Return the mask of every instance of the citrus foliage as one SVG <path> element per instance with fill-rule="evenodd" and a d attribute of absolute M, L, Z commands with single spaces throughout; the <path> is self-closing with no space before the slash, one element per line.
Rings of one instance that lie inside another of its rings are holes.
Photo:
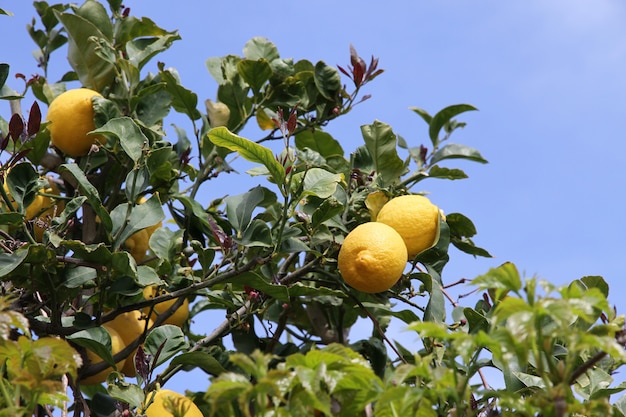
<path fill-rule="evenodd" d="M 613 383 L 612 374 L 625 362 L 623 320 L 608 303 L 608 286 L 601 277 L 584 277 L 563 288 L 521 277 L 514 265 L 505 263 L 472 281 L 481 297 L 474 306 L 461 306 L 450 297 L 443 276 L 451 245 L 473 256 L 491 256 L 473 242 L 476 226 L 455 207 L 442 207 L 436 244 L 409 261 L 401 277 L 388 291 L 363 293 L 347 285 L 338 268 L 338 253 L 347 233 L 370 221 L 385 201 L 416 192 L 415 186 L 430 178 L 457 180 L 467 177 L 462 169 L 446 166 L 457 159 L 486 163 L 478 150 L 449 141 L 452 134 L 466 125 L 455 118 L 476 108 L 466 104 L 448 106 L 432 115 L 421 108 L 410 109 L 426 123 L 426 145 L 418 138 L 404 139 L 382 120 L 361 127 L 362 145 L 349 151 L 326 127 L 370 97 L 361 91 L 382 72 L 375 57 L 368 63 L 351 47 L 348 65 L 336 68 L 325 63 L 281 57 L 274 43 L 257 37 L 244 44 L 242 55 L 208 58 L 206 68 L 217 84 L 217 95 L 202 107 L 198 95 L 185 87 L 175 69 L 153 59 L 180 39 L 178 33 L 161 28 L 148 17 L 137 18 L 117 0 L 86 1 L 81 6 L 34 2 L 43 29 L 29 26 L 43 73 L 26 80 L 22 93 L 11 90 L 6 84 L 10 65 L 0 64 L 1 98 L 18 101 L 30 94 L 37 98 L 26 117 L 16 113 L 0 121 L 2 174 L 7 187 L 0 187 L 2 238 L 0 268 L 3 292 L 14 298 L 1 300 L 0 407 L 17 416 L 64 406 L 67 380 L 74 415 L 136 415 L 151 402 L 152 394 L 179 372 L 199 367 L 210 379 L 207 390 L 188 393 L 205 415 L 417 415 L 421 416 L 522 415 L 626 415 L 626 400 L 609 401 L 625 387 Z M 87 87 L 103 95 L 92 99 L 95 133 L 104 138 L 85 155 L 70 157 L 53 146 L 38 103 L 49 105 L 63 90 Z M 118 353 L 104 325 L 129 312 L 139 313 L 143 324 L 133 336 L 123 335 L 124 347 Z M 60 208 L 34 220 L 26 210 L 42 193 L 47 180 L 59 187 Z M 66 44 L 71 69 L 59 82 L 47 79 L 51 54 Z M 257 185 L 235 196 L 212 185 L 233 175 L 251 176 Z M 406 348 L 385 332 L 393 319 L 415 332 L 419 345 Z M 165 134 L 164 118 L 175 111 L 187 119 L 187 129 L 175 126 L 175 140 Z M 86 385 L 84 381 L 110 367 L 105 384 Z M 222 321 L 206 329 L 205 313 L 221 311 Z M 244 174 L 234 174 L 238 156 L 254 165 Z M 131 242 L 140 233 L 144 239 L 140 257 Z"/>

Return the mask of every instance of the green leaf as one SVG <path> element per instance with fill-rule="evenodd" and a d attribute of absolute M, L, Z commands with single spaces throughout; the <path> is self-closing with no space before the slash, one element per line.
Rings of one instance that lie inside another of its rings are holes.
<path fill-rule="evenodd" d="M 129 41 L 126 45 L 126 49 L 130 63 L 137 68 L 141 70 L 145 64 L 149 62 L 152 57 L 168 49 L 174 41 L 181 39 L 181 37 L 176 33 L 171 33 L 161 36 L 146 38 L 143 37 Z"/>
<path fill-rule="evenodd" d="M 172 325 L 161 325 L 150 332 L 147 337 L 144 345 L 146 352 L 154 357 L 160 349 L 158 357 L 154 366 L 159 366 L 167 361 L 179 352 L 188 348 L 189 346 L 182 331 L 178 326 Z"/>
<path fill-rule="evenodd" d="M 409 107 L 410 111 L 411 110 L 420 116 L 426 123 L 430 125 L 432 120 L 432 116 L 425 110 L 417 107 Z"/>
<path fill-rule="evenodd" d="M 254 37 L 247 42 L 244 47 L 243 50 L 244 57 L 249 60 L 255 60 L 264 59 L 269 62 L 271 62 L 279 58 L 279 53 L 275 45 L 267 39 L 262 37 Z"/>
<path fill-rule="evenodd" d="M 266 60 L 262 58 L 257 60 L 242 60 L 237 63 L 238 70 L 244 80 L 252 89 L 255 94 L 259 92 L 263 86 L 270 78 L 272 74 L 272 68 Z"/>
<path fill-rule="evenodd" d="M 127 403 L 132 407 L 140 407 L 145 397 L 145 395 L 141 387 L 135 384 L 131 384 L 127 382 L 122 383 L 114 384 L 107 384 L 107 390 L 108 394 L 113 398 L 122 402 Z"/>
<path fill-rule="evenodd" d="M 389 125 L 376 120 L 373 124 L 361 126 L 361 130 L 367 149 L 370 154 L 376 170 L 377 174 L 381 176 L 385 185 L 389 185 L 397 182 L 399 178 L 406 170 L 406 165 L 398 155 L 396 146 L 397 142 L 397 138 Z"/>
<path fill-rule="evenodd" d="M 198 98 L 196 94 L 182 86 L 179 81 L 175 70 L 171 68 L 164 70 L 162 65 L 160 65 L 160 75 L 166 83 L 166 88 L 172 97 L 172 105 L 177 112 L 188 115 L 191 120 L 197 120 L 201 118 L 201 114 L 197 109 Z"/>
<path fill-rule="evenodd" d="M 481 163 L 488 163 L 481 155 L 478 150 L 464 145 L 454 144 L 447 144 L 432 155 L 430 163 L 433 164 L 445 159 L 466 159 Z"/>
<path fill-rule="evenodd" d="M 314 76 L 315 84 L 321 95 L 328 100 L 335 100 L 337 94 L 341 88 L 341 78 L 337 69 L 328 65 L 321 61 L 319 61 L 315 66 Z"/>
<path fill-rule="evenodd" d="M 17 205 L 17 209 L 21 212 L 32 203 L 39 190 L 43 187 L 39 180 L 39 176 L 31 164 L 27 163 L 21 163 L 16 165 L 10 170 L 6 176 L 6 186 L 11 197 Z M 4 200 L 0 199 L 0 200 L 4 205 Z"/>
<path fill-rule="evenodd" d="M 247 286 L 279 300 L 284 301 L 289 301 L 289 290 L 286 286 L 269 283 L 266 278 L 254 272 L 245 272 L 238 275 L 228 281 L 229 282 L 243 286 Z"/>
<path fill-rule="evenodd" d="M 112 354 L 112 346 L 110 334 L 106 331 L 104 327 L 99 326 L 79 331 L 67 337 L 67 339 L 83 347 L 92 351 L 110 365 L 115 366 L 114 360 Z"/>
<path fill-rule="evenodd" d="M 232 133 L 225 127 L 212 128 L 208 133 L 208 137 L 215 145 L 223 147 L 236 152 L 245 159 L 254 163 L 260 163 L 266 167 L 277 184 L 283 184 L 285 180 L 285 169 L 276 159 L 270 149 Z"/>
<path fill-rule="evenodd" d="M 312 168 L 304 172 L 295 174 L 294 177 L 294 186 L 302 187 L 301 199 L 307 196 L 315 196 L 321 198 L 328 198 L 335 194 L 338 185 L 344 182 L 345 179 L 343 173 L 335 174 L 324 169 L 320 168 Z"/>
<path fill-rule="evenodd" d="M 459 213 L 451 213 L 446 215 L 446 221 L 450 228 L 450 232 L 451 236 L 470 237 L 474 236 L 477 232 L 475 227 L 472 221 L 467 217 Z"/>
<path fill-rule="evenodd" d="M 0 88 L 3 87 L 9 74 L 9 70 L 10 68 L 9 64 L 4 63 L 0 63 Z"/>
<path fill-rule="evenodd" d="M 437 147 L 439 143 L 439 134 L 442 128 L 448 124 L 456 116 L 464 112 L 477 110 L 475 107 L 467 104 L 460 104 L 446 107 L 433 116 L 429 124 L 429 135 L 433 146 Z M 428 119 L 415 108 L 412 109 L 426 120 Z"/>
<path fill-rule="evenodd" d="M 128 216 L 129 203 L 120 204 L 111 211 L 111 219 L 113 224 L 112 229 L 112 233 L 115 238 L 114 246 L 118 246 L 133 234 L 140 230 L 153 226 L 162 221 L 165 217 L 158 195 L 155 194 L 145 202 L 141 204 L 136 204 L 132 209 Z"/>
<path fill-rule="evenodd" d="M 78 187 L 82 194 L 87 197 L 88 202 L 93 209 L 96 215 L 99 217 L 102 224 L 106 230 L 112 230 L 112 222 L 108 212 L 101 202 L 98 190 L 91 184 L 83 172 L 77 164 L 73 163 L 71 164 L 64 164 L 60 166 L 59 172 L 61 173 L 65 171 L 72 175 L 77 182 Z"/>
<path fill-rule="evenodd" d="M 343 212 L 345 206 L 339 202 L 335 197 L 331 196 L 330 197 L 322 199 L 320 204 L 316 207 L 315 211 L 311 214 L 311 225 L 315 228 L 319 227 L 322 223 L 330 219 Z"/>
<path fill-rule="evenodd" d="M 443 323 L 446 315 L 445 302 L 443 291 L 443 287 L 440 275 L 435 271 L 429 269 L 429 274 L 419 274 L 419 278 L 424 284 L 425 289 L 429 292 L 430 297 L 424 313 L 423 321 L 428 322 Z"/>
<path fill-rule="evenodd" d="M 472 282 L 472 284 L 484 289 L 496 289 L 502 291 L 511 291 L 516 293 L 519 292 L 522 286 L 521 278 L 517 269 L 513 263 L 507 262 L 495 268 L 491 268 L 487 273 L 475 278 Z"/>
<path fill-rule="evenodd" d="M 295 144 L 298 149 L 302 150 L 308 148 L 319 153 L 322 157 L 327 158 L 331 156 L 339 155 L 344 156 L 344 151 L 339 142 L 333 138 L 330 134 L 320 130 L 314 130 L 312 131 L 307 129 L 302 131 L 295 135 Z"/>
<path fill-rule="evenodd" d="M 98 1 L 85 1 L 76 11 L 77 15 L 84 18 L 90 22 L 102 32 L 107 40 L 113 40 L 113 26 L 106 10 Z"/>
<path fill-rule="evenodd" d="M 245 229 L 241 237 L 235 239 L 235 241 L 241 245 L 250 247 L 254 246 L 259 247 L 273 247 L 273 242 L 271 230 L 267 224 L 263 221 L 255 218 Z"/>
<path fill-rule="evenodd" d="M 190 352 L 184 353 L 174 358 L 171 362 L 172 366 L 180 365 L 198 367 L 208 374 L 217 376 L 226 371 L 226 369 L 210 354 L 206 352 L 197 352 Z"/>
<path fill-rule="evenodd" d="M 97 52 L 98 44 L 93 39 L 106 39 L 106 37 L 97 26 L 88 20 L 78 15 L 67 13 L 60 13 L 55 11 L 56 16 L 65 28 L 69 36 L 68 57 L 68 61 L 76 73 L 82 85 L 97 91 L 102 91 L 105 87 L 109 85 L 115 76 L 114 65 L 100 57 Z"/>
<path fill-rule="evenodd" d="M 85 284 L 90 282 L 97 278 L 97 274 L 95 269 L 88 267 L 82 266 L 78 266 L 73 268 L 67 268 L 64 278 L 65 278 L 63 285 L 67 288 L 78 288 Z"/>
<path fill-rule="evenodd" d="M 22 248 L 24 247 L 18 249 L 12 253 L 0 253 L 0 278 L 8 275 L 23 263 L 26 258 L 28 254 L 28 248 Z"/>
<path fill-rule="evenodd" d="M 430 168 L 428 172 L 428 176 L 432 178 L 439 178 L 453 180 L 464 179 L 469 177 L 465 173 L 465 172 L 459 169 L 451 169 L 443 167 L 439 167 L 438 165 L 435 165 Z"/>
<path fill-rule="evenodd" d="M 112 136 L 117 138 L 126 154 L 136 163 L 141 157 L 143 153 L 143 148 L 149 146 L 149 141 L 134 120 L 129 117 L 121 117 L 110 120 L 103 126 L 95 130 L 94 133 L 98 133 L 107 136 Z"/>
<path fill-rule="evenodd" d="M 226 212 L 228 220 L 235 229 L 240 238 L 243 232 L 247 228 L 251 221 L 253 212 L 264 199 L 264 193 L 262 187 L 258 186 L 245 193 L 234 196 L 229 196 L 224 199 L 226 206 Z"/>

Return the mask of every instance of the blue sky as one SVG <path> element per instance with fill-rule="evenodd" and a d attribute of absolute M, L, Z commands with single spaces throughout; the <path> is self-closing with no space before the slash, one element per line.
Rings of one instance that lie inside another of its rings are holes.
<path fill-rule="evenodd" d="M 493 259 L 476 259 L 454 251 L 443 277 L 448 282 L 474 277 L 506 261 L 514 262 L 526 276 L 539 276 L 559 285 L 586 275 L 602 275 L 611 285 L 610 299 L 622 313 L 626 308 L 621 297 L 626 289 L 623 263 L 626 222 L 620 211 L 624 206 L 626 143 L 623 125 L 626 107 L 626 4 L 618 0 L 569 0 L 401 1 L 369 2 L 319 0 L 315 2 L 262 2 L 237 0 L 226 2 L 174 2 L 166 0 L 129 0 L 124 3 L 136 16 L 148 16 L 167 30 L 179 29 L 182 39 L 158 60 L 178 69 L 184 85 L 198 94 L 200 99 L 215 98 L 216 85 L 205 67 L 206 58 L 240 53 L 246 41 L 255 36 L 267 37 L 276 44 L 282 56 L 346 66 L 351 43 L 366 60 L 373 54 L 386 72 L 365 89 L 372 99 L 356 107 L 355 111 L 327 128 L 348 152 L 360 144 L 360 126 L 378 120 L 388 123 L 413 146 L 428 144 L 426 125 L 407 108 L 415 105 L 433 113 L 450 104 L 469 103 L 481 110 L 460 116 L 469 125 L 454 134 L 451 140 L 479 149 L 489 165 L 455 162 L 449 166 L 462 167 L 471 178 L 454 182 L 439 180 L 422 182 L 423 190 L 446 212 L 461 212 L 471 218 L 479 230 L 474 242 L 497 256 Z M 35 48 L 24 27 L 35 14 L 30 1 L 4 1 L 0 6 L 14 13 L 12 17 L 0 16 L 0 61 L 10 63 L 12 74 L 38 72 L 30 52 Z M 243 174 L 224 181 L 222 194 L 242 192 L 254 184 Z M 68 70 L 63 51 L 52 59 L 52 79 Z M 189 129 L 184 119 L 174 117 L 167 121 Z M 8 120 L 8 104 L 0 108 L 0 114 Z M 9 85 L 21 88 L 11 74 Z"/>

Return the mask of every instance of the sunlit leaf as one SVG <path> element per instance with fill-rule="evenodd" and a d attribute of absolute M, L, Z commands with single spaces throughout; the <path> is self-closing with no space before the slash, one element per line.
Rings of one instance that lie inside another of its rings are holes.
<path fill-rule="evenodd" d="M 218 146 L 224 147 L 237 152 L 245 159 L 254 163 L 259 163 L 265 166 L 278 184 L 282 184 L 285 179 L 285 169 L 276 159 L 270 149 L 239 136 L 232 133 L 225 127 L 217 127 L 209 131 L 208 135 L 210 140 Z"/>

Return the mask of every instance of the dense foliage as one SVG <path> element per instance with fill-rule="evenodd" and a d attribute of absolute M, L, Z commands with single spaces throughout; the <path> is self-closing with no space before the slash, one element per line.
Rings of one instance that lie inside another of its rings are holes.
<path fill-rule="evenodd" d="M 206 392 L 190 386 L 188 394 L 206 415 L 475 416 L 626 416 L 625 384 L 614 384 L 612 375 L 626 362 L 624 319 L 608 301 L 609 287 L 601 277 L 587 276 L 562 287 L 520 275 L 515 265 L 506 262 L 471 281 L 479 302 L 465 307 L 450 297 L 444 275 L 450 245 L 472 256 L 491 256 L 473 243 L 476 228 L 470 219 L 445 207 L 437 245 L 416 257 L 392 290 L 376 294 L 361 293 L 346 285 L 337 269 L 337 255 L 344 237 L 387 200 L 422 189 L 424 179 L 457 180 L 467 177 L 461 169 L 448 166 L 457 159 L 486 163 L 478 150 L 449 140 L 465 124 L 456 118 L 476 108 L 466 104 L 452 105 L 432 114 L 420 108 L 410 109 L 424 124 L 425 139 L 402 137 L 381 120 L 359 127 L 363 145 L 348 151 L 325 128 L 370 97 L 362 90 L 383 72 L 376 57 L 367 62 L 350 46 L 349 64 L 340 67 L 281 57 L 275 44 L 258 37 L 243 45 L 243 54 L 209 58 L 206 67 L 217 84 L 217 96 L 201 105 L 197 94 L 184 87 L 175 69 L 154 59 L 181 38 L 146 17 L 137 18 L 117 0 L 85 1 L 82 5 L 33 3 L 39 20 L 27 29 L 37 46 L 41 75 L 16 77 L 24 83 L 20 93 L 9 87 L 10 64 L 0 64 L 0 94 L 16 110 L 0 120 L 1 175 L 0 308 L 0 416 L 44 415 L 54 409 L 77 415 L 138 415 L 150 398 L 147 394 L 179 373 L 198 367 L 207 374 Z M 103 94 L 93 100 L 97 133 L 107 139 L 84 157 L 70 158 L 50 146 L 50 135 L 41 110 L 64 90 L 83 86 Z M 114 355 L 110 334 L 101 326 L 132 310 L 155 319 L 132 343 Z M 63 207 L 42 217 L 27 216 L 27 210 L 49 180 L 58 186 Z M 113 370 L 104 384 L 84 385 L 80 381 L 128 357 L 136 367 L 136 378 Z M 239 196 L 212 186 L 216 178 L 251 175 L 258 184 Z M 148 238 L 150 254 L 139 261 L 128 251 L 127 239 L 162 222 Z M 58 82 L 47 79 L 50 56 L 67 47 L 69 70 Z M 402 322 L 422 342 L 418 347 L 402 346 L 387 331 L 392 320 Z M 188 127 L 175 126 L 176 141 L 165 135 L 163 120 L 173 111 L 186 117 Z M 165 323 L 187 301 L 191 304 L 190 318 L 180 326 Z M 223 321 L 208 328 L 209 323 L 193 320 L 208 310 L 221 312 Z M 239 156 L 254 166 L 244 174 L 235 172 Z M 28 96 L 36 100 L 23 116 L 19 104 Z M 104 362 L 88 363 L 85 350 L 94 351 Z M 161 301 L 171 301 L 158 315 L 152 314 Z M 350 330 L 357 323 L 359 327 L 360 340 Z M 161 289 L 146 299 L 145 289 Z M 37 227 L 45 230 L 39 240 L 34 232 Z"/>

